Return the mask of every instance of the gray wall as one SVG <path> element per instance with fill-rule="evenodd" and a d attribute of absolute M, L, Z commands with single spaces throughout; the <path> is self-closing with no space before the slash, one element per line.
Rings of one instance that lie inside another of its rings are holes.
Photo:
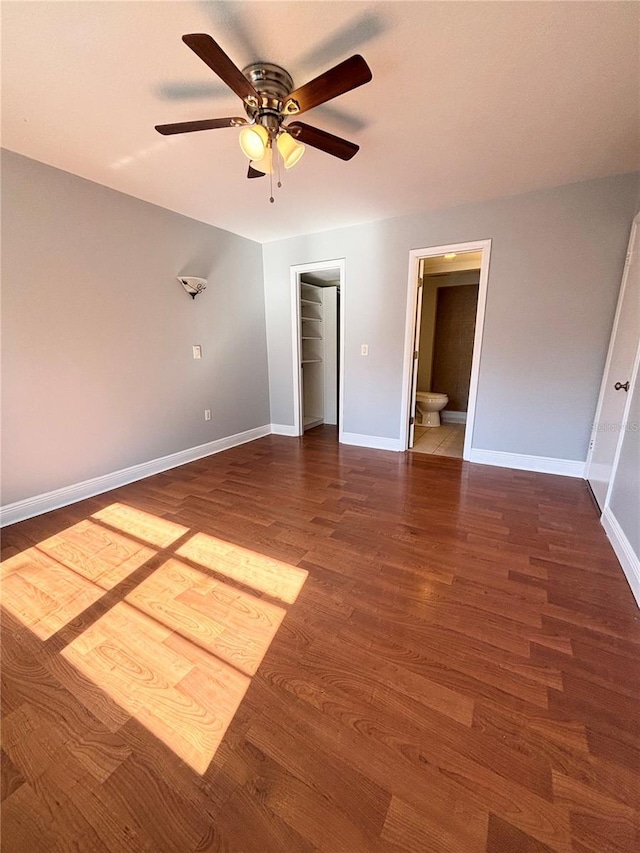
<path fill-rule="evenodd" d="M 610 508 L 624 532 L 636 556 L 640 558 L 640 381 L 636 381 L 627 421 L 627 428 L 624 435 L 619 462 L 610 498 Z"/>
<path fill-rule="evenodd" d="M 2 224 L 3 334 L 2 339 L 3 505 L 269 423 L 268 378 L 261 245 L 6 151 L 2 154 Z M 192 300 L 174 278 L 181 273 L 209 278 L 208 290 Z M 192 344 L 203 346 L 203 360 L 192 359 Z M 212 409 L 212 422 L 204 422 L 204 408 Z"/>
<path fill-rule="evenodd" d="M 627 242 L 639 189 L 639 175 L 630 174 L 564 186 L 483 203 L 367 224 L 269 243 L 263 247 L 270 375 L 271 423 L 293 424 L 289 265 L 345 257 L 346 281 L 342 296 L 346 330 L 344 430 L 348 432 L 398 439 L 400 432 L 408 258 L 411 249 L 489 238 L 493 239 L 476 420 L 473 441 L 474 448 L 584 461 L 610 334 Z M 360 343 L 369 343 L 369 357 L 359 356 Z"/>

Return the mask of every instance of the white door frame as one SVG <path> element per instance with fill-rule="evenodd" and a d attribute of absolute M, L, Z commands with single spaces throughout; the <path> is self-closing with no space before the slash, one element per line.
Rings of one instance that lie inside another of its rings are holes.
<path fill-rule="evenodd" d="M 622 420 L 623 425 L 628 423 L 629 412 L 633 395 L 640 371 L 640 343 L 636 351 L 633 365 L 631 375 L 629 379 L 630 385 L 627 395 Z M 609 508 L 612 493 L 621 454 L 624 437 L 624 430 L 622 430 L 617 445 L 612 466 L 611 478 L 609 484 L 602 513 L 606 511 L 611 512 Z"/>
<path fill-rule="evenodd" d="M 345 321 L 345 258 L 302 264 L 290 266 L 292 331 L 294 426 L 294 435 L 301 436 L 304 432 L 304 425 L 302 407 L 302 376 L 300 332 L 301 323 L 300 314 L 300 276 L 305 273 L 312 273 L 330 269 L 338 269 L 340 286 L 339 330 L 339 348 L 340 358 L 339 375 L 338 438 L 339 442 L 343 441 L 344 378 Z"/>
<path fill-rule="evenodd" d="M 415 417 L 410 417 L 415 413 L 418 375 L 419 359 L 414 357 L 411 375 L 411 385 L 409 409 L 410 415 L 408 432 L 407 449 L 411 449 L 414 445 L 415 429 Z M 414 326 L 413 355 L 419 351 L 420 346 L 421 324 L 418 320 L 422 315 L 422 306 L 424 286 L 417 286 L 415 315 L 416 319 Z M 420 263 L 417 268 L 420 269 Z"/>
<path fill-rule="evenodd" d="M 636 233 L 640 226 L 640 214 L 636 214 L 633 220 L 621 285 L 618 298 L 599 394 L 585 466 L 585 479 L 589 482 L 598 424 L 601 418 L 605 395 L 610 376 L 611 364 L 626 291 L 631 259 L 631 253 L 635 245 Z M 611 488 L 615 476 L 622 443 L 622 436 L 620 436 L 613 463 L 609 485 L 601 513 L 608 507 Z M 634 379 L 627 395 L 623 421 L 625 423 L 633 389 Z M 633 370 L 637 374 L 637 363 L 640 356 L 640 345 L 636 354 Z"/>
<path fill-rule="evenodd" d="M 491 246 L 491 239 L 473 241 L 411 250 L 409 254 L 409 263 L 405 333 L 405 348 L 403 372 L 404 376 L 401 417 L 401 436 L 408 450 L 411 400 L 411 387 L 413 367 L 413 351 L 415 335 L 418 282 L 420 259 L 452 253 L 459 254 L 472 251 L 482 251 L 471 373 L 463 455 L 464 460 L 469 460 L 471 451 L 477 400 L 478 382 L 486 304 Z"/>

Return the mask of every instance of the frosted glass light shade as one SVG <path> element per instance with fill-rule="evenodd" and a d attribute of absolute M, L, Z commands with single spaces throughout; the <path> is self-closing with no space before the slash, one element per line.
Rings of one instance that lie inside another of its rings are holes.
<path fill-rule="evenodd" d="M 251 162 L 251 167 L 257 171 L 267 174 L 271 174 L 273 171 L 273 160 L 271 147 L 267 147 L 264 152 L 264 156 L 258 160 Z"/>
<path fill-rule="evenodd" d="M 240 146 L 244 154 L 251 160 L 257 161 L 261 160 L 265 153 L 266 146 L 268 139 L 268 131 L 261 125 L 252 125 L 241 130 L 239 137 Z"/>
<path fill-rule="evenodd" d="M 283 132 L 278 136 L 277 145 L 279 151 L 283 158 L 284 164 L 286 169 L 290 169 L 297 163 L 304 153 L 306 147 L 299 143 L 287 132 Z"/>

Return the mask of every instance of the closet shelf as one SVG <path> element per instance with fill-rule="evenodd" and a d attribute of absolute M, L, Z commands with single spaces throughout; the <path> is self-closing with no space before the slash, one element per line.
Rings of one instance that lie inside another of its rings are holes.
<path fill-rule="evenodd" d="M 322 303 L 318 301 L 301 298 L 300 301 L 301 303 L 305 304 L 318 305 L 322 305 Z"/>
<path fill-rule="evenodd" d="M 322 322 L 322 318 L 305 317 L 303 316 L 300 318 L 304 321 Z"/>
<path fill-rule="evenodd" d="M 322 336 L 302 336 L 302 340 L 322 340 Z"/>
<path fill-rule="evenodd" d="M 301 363 L 303 364 L 312 363 L 322 363 L 322 359 L 303 359 Z"/>

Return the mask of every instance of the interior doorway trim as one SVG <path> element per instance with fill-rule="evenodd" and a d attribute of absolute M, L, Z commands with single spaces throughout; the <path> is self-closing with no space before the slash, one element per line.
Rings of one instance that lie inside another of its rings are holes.
<path fill-rule="evenodd" d="M 304 424 L 302 408 L 302 370 L 300 344 L 300 278 L 302 274 L 318 272 L 328 269 L 339 269 L 340 307 L 338 322 L 339 348 L 339 372 L 338 441 L 343 443 L 344 375 L 345 324 L 345 310 L 346 306 L 345 291 L 345 274 L 346 264 L 344 258 L 340 258 L 290 266 L 292 331 L 294 426 L 294 435 L 301 436 L 304 431 Z"/>
<path fill-rule="evenodd" d="M 405 347 L 403 373 L 404 378 L 402 399 L 401 422 L 401 437 L 404 442 L 404 448 L 408 449 L 409 438 L 410 412 L 412 401 L 411 388 L 413 369 L 413 352 L 417 318 L 416 313 L 420 266 L 420 259 L 452 253 L 460 254 L 465 252 L 482 251 L 471 373 L 463 455 L 464 460 L 470 459 L 476 410 L 479 372 L 485 313 L 491 248 L 491 239 L 473 241 L 411 250 L 409 254 L 409 262 L 405 335 Z"/>
<path fill-rule="evenodd" d="M 640 214 L 636 214 L 633 220 L 629 245 L 625 261 L 625 265 L 615 313 L 611 335 L 600 388 L 598 401 L 594 418 L 587 456 L 585 464 L 585 477 L 588 482 L 594 453 L 597 430 L 597 425 L 601 420 L 606 388 L 610 380 L 611 365 L 614 352 L 614 345 L 622 318 L 623 302 L 628 283 L 631 256 L 637 232 L 640 228 Z M 611 488 L 617 469 L 622 442 L 620 440 L 617 445 L 611 472 L 611 477 L 602 510 L 608 507 Z M 631 387 L 626 396 L 626 403 L 622 423 L 626 422 L 635 381 L 632 377 Z M 640 345 L 639 343 L 633 370 L 637 374 L 640 355 Z"/>

